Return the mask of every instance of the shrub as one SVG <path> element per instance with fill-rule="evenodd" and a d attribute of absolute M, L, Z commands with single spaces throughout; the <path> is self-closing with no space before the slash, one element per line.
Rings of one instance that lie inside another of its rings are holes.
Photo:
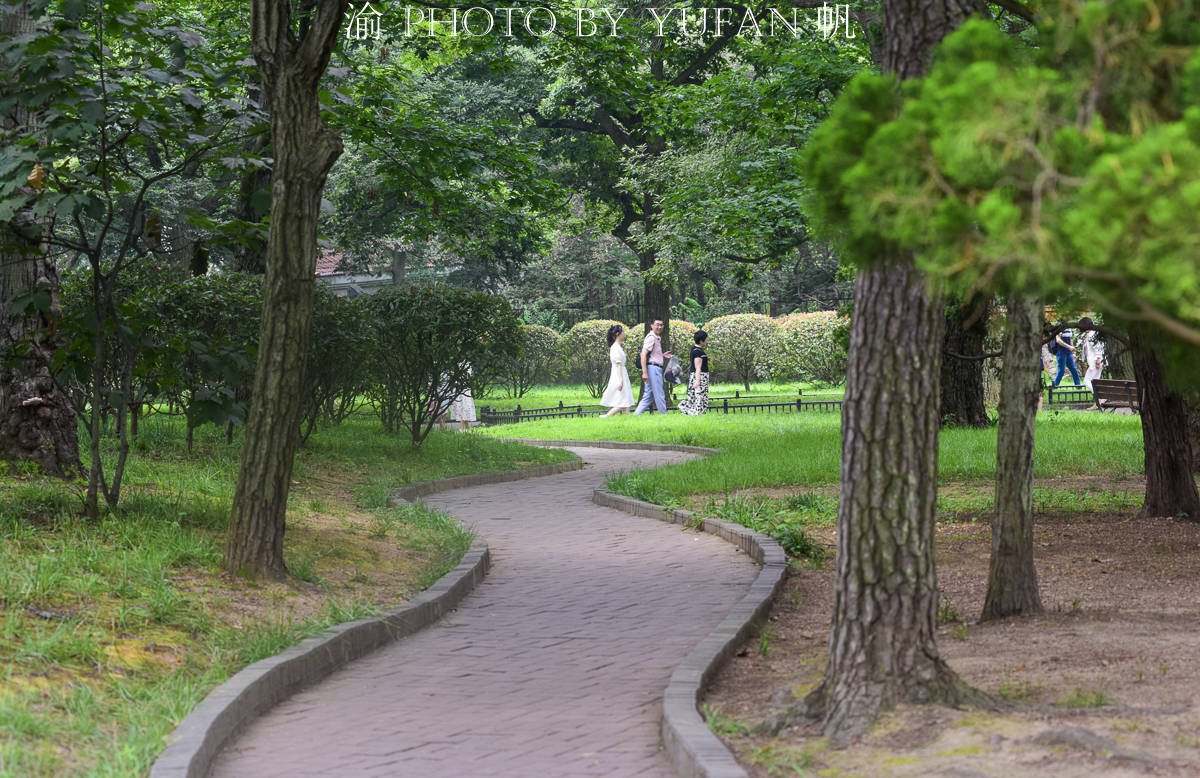
<path fill-rule="evenodd" d="M 600 398 L 610 373 L 610 363 L 606 337 L 608 329 L 615 324 L 625 325 L 613 320 L 594 319 L 582 321 L 572 327 L 563 335 L 560 345 L 560 360 L 573 380 L 584 384 L 593 398 Z"/>
<path fill-rule="evenodd" d="M 368 318 L 361 298 L 340 298 L 323 285 L 319 284 L 316 292 L 305 388 L 303 394 L 302 439 L 306 440 L 318 423 L 324 426 L 339 424 L 358 407 L 361 397 L 366 394 L 369 383 L 368 367 L 371 323 Z"/>
<path fill-rule="evenodd" d="M 762 372 L 777 380 L 804 380 L 834 384 L 844 383 L 848 356 L 844 340 L 839 337 L 839 330 L 845 326 L 846 320 L 833 311 L 791 314 L 780 319 L 775 344 L 759 367 Z"/>
<path fill-rule="evenodd" d="M 508 396 L 520 398 L 536 383 L 548 383 L 554 379 L 561 363 L 561 335 L 549 327 L 538 325 L 522 325 L 521 330 L 522 350 L 520 358 L 515 359 L 505 377 L 505 385 Z"/>
<path fill-rule="evenodd" d="M 777 328 L 775 321 L 761 314 L 746 313 L 720 317 L 708 322 L 705 328 L 709 335 L 707 351 L 713 362 L 723 370 L 731 370 L 742 382 L 748 392 L 751 378 L 757 376 L 766 378 L 771 374 L 760 372 L 771 361 Z"/>
<path fill-rule="evenodd" d="M 694 334 L 699 328 L 688 321 L 671 319 L 670 324 L 670 337 L 672 352 L 681 355 L 681 362 L 685 361 L 694 343 Z"/>
<path fill-rule="evenodd" d="M 520 355 L 521 340 L 520 324 L 508 302 L 503 297 L 440 285 L 385 289 L 362 299 L 368 323 L 369 391 L 386 430 L 408 429 L 415 449 L 427 437 L 442 409 L 467 390 L 477 391 L 502 377 Z"/>

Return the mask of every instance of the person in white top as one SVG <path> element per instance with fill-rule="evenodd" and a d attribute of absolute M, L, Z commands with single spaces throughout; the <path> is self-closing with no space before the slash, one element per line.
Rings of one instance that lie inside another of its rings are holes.
<path fill-rule="evenodd" d="M 626 356 L 622 345 L 627 333 L 621 325 L 615 324 L 608 329 L 606 337 L 609 348 L 611 366 L 610 379 L 599 403 L 612 409 L 604 417 L 612 416 L 617 413 L 628 413 L 633 403 L 632 389 L 626 366 Z"/>
<path fill-rule="evenodd" d="M 1087 368 L 1083 382 L 1088 390 L 1092 390 L 1092 383 L 1094 379 L 1101 378 L 1103 369 L 1103 357 L 1096 356 L 1091 365 Z"/>

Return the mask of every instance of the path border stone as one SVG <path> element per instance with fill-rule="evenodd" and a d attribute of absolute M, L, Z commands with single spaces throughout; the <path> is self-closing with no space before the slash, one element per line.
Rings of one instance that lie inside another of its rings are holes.
<path fill-rule="evenodd" d="M 698 709 L 703 689 L 765 618 L 786 577 L 788 566 L 785 552 L 776 540 L 732 522 L 715 519 L 696 519 L 692 511 L 669 508 L 598 489 L 593 491 L 593 503 L 639 516 L 689 526 L 717 535 L 734 544 L 762 565 L 762 569 L 748 591 L 715 629 L 696 646 L 674 670 L 663 698 L 662 738 L 668 758 L 681 778 L 749 778 L 747 774 L 721 740 L 712 733 Z"/>
<path fill-rule="evenodd" d="M 696 519 L 693 511 L 666 508 L 656 504 L 596 489 L 592 499 L 596 504 L 639 516 L 688 526 L 718 535 L 741 549 L 763 567 L 746 594 L 729 612 L 716 629 L 700 642 L 674 670 L 664 695 L 661 734 L 668 759 L 681 778 L 749 778 L 747 774 L 721 740 L 712 733 L 698 709 L 702 691 L 766 615 L 784 583 L 788 567 L 786 553 L 774 539 L 732 522 L 715 519 Z M 621 441 L 564 441 L 503 438 L 529 445 L 680 451 L 704 454 L 719 453 L 719 449 L 673 444 L 632 443 Z"/>
<path fill-rule="evenodd" d="M 537 439 L 503 438 L 495 438 L 507 442 L 523 443 L 527 445 L 543 447 L 588 447 L 614 449 L 628 449 L 658 451 L 675 451 L 708 455 L 721 453 L 720 449 L 679 444 L 671 444 L 649 443 L 622 441 L 606 441 Z"/>
<path fill-rule="evenodd" d="M 456 567 L 411 600 L 377 618 L 362 619 L 333 626 L 276 655 L 251 664 L 214 689 L 173 731 L 168 745 L 151 766 L 150 778 L 206 778 L 216 757 L 232 736 L 278 703 L 377 648 L 423 629 L 449 612 L 485 578 L 490 562 L 488 544 L 481 538 L 476 538 Z M 391 501 L 415 498 L 451 489 L 551 475 L 584 468 L 582 460 L 514 470 L 475 474 L 407 485 L 393 490 Z"/>

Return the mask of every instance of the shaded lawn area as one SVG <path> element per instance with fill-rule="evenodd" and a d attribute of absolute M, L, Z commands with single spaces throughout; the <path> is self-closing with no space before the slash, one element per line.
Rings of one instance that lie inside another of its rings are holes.
<path fill-rule="evenodd" d="M 296 580 L 286 583 L 244 581 L 222 573 L 220 560 L 239 457 L 239 440 L 228 446 L 218 429 L 198 428 L 193 453 L 185 452 L 182 420 L 163 417 L 144 419 L 128 467 L 125 495 L 117 512 L 92 524 L 81 517 L 83 486 L 29 476 L 0 479 L 0 776 L 133 776 L 145 773 L 173 727 L 215 686 L 247 664 L 273 654 L 326 627 L 396 606 L 456 565 L 473 535 L 448 517 L 419 505 L 388 506 L 389 490 L 401 484 L 477 472 L 512 469 L 573 459 L 566 451 L 533 448 L 454 432 L 435 432 L 418 453 L 404 436 L 385 435 L 376 420 L 363 416 L 315 434 L 298 454 L 289 504 L 284 558 Z"/>
<path fill-rule="evenodd" d="M 608 483 L 612 490 L 663 504 L 680 504 L 690 495 L 731 492 L 752 487 L 836 486 L 840 471 L 840 412 L 817 412 L 774 414 L 710 414 L 700 417 L 685 417 L 678 414 L 550 420 L 495 426 L 480 431 L 486 435 L 518 438 L 640 441 L 705 446 L 721 449 L 720 454 L 668 467 L 617 475 Z M 1144 466 L 1140 419 L 1135 416 L 1063 411 L 1038 414 L 1034 466 L 1035 477 L 1103 476 L 1117 480 L 1140 474 Z M 941 482 L 994 478 L 996 430 L 992 427 L 984 429 L 948 429 L 940 435 L 939 478 Z"/>

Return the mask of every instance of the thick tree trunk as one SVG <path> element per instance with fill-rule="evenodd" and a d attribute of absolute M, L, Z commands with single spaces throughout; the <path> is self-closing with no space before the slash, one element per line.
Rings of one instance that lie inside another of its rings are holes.
<path fill-rule="evenodd" d="M 837 578 L 829 663 L 823 683 L 806 702 L 811 712 L 825 712 L 825 732 L 837 746 L 854 741 L 868 729 L 882 709 L 903 701 L 958 703 L 961 695 L 958 679 L 938 656 L 935 635 L 938 592 L 933 553 L 939 419 L 939 354 L 943 336 L 944 312 L 939 299 L 930 299 L 926 282 L 902 253 L 858 273 L 843 414 L 843 448 L 838 526 Z"/>
<path fill-rule="evenodd" d="M 389 246 L 388 250 L 391 256 L 391 269 L 393 277 L 392 281 L 394 286 L 404 286 L 406 282 L 406 250 L 402 248 L 398 248 L 394 246 Z"/>
<path fill-rule="evenodd" d="M 651 322 L 657 318 L 663 320 L 664 327 L 661 335 L 663 351 L 670 350 L 670 290 L 666 287 L 660 285 L 648 279 L 644 283 L 644 322 L 646 326 L 646 332 L 649 332 Z M 656 254 L 652 252 L 644 252 L 639 255 L 639 265 L 641 270 L 647 271 L 653 268 L 656 262 Z"/>
<path fill-rule="evenodd" d="M 1008 301 L 997 436 L 997 471 L 988 586 L 981 618 L 986 620 L 1042 611 L 1034 562 L 1032 498 L 1035 421 L 1040 390 L 1042 306 L 1026 298 L 1014 297 Z"/>
<path fill-rule="evenodd" d="M 1166 387 L 1163 368 L 1154 350 L 1154 333 L 1138 328 L 1132 328 L 1130 334 L 1133 367 L 1139 391 L 1145 456 L 1146 486 L 1144 503 L 1139 515 L 1148 517 L 1179 516 L 1200 522 L 1200 502 L 1191 468 L 1191 448 L 1188 434 L 1189 412 L 1183 398 Z"/>
<path fill-rule="evenodd" d="M 944 426 L 984 427 L 990 423 L 986 410 L 983 376 L 984 361 L 979 359 L 965 360 L 951 355 L 978 356 L 983 354 L 989 314 L 990 299 L 971 304 L 949 303 L 946 308 L 946 330 L 942 363 L 941 394 L 942 422 Z"/>
<path fill-rule="evenodd" d="M 1191 455 L 1191 465 L 1194 473 L 1200 473 L 1200 410 L 1195 404 L 1189 405 L 1188 420 L 1188 427 Z"/>
<path fill-rule="evenodd" d="M 847 745 L 866 732 L 882 709 L 904 701 L 961 703 L 974 695 L 938 656 L 935 631 L 938 597 L 933 545 L 935 521 L 941 354 L 945 319 L 941 298 L 931 298 L 924 278 L 916 271 L 911 254 L 891 248 L 857 275 L 843 418 L 843 439 L 835 598 L 828 666 L 822 684 L 804 701 L 807 712 L 823 716 L 825 734 L 835 746 Z M 922 75 L 938 42 L 981 6 L 974 0 L 882 0 L 884 36 L 882 70 L 906 79 Z"/>
<path fill-rule="evenodd" d="M 250 413 L 247 422 L 224 562 L 227 569 L 240 575 L 282 577 L 287 573 L 282 554 L 286 507 L 295 450 L 297 446 L 314 299 L 317 223 L 321 193 L 329 170 L 343 148 L 339 137 L 322 124 L 316 88 L 327 64 L 348 4 L 343 0 L 321 0 L 304 36 L 295 39 L 288 0 L 254 0 L 252 7 L 253 47 L 272 106 L 272 140 L 275 156 L 262 323 Z"/>
<path fill-rule="evenodd" d="M 55 264 L 46 249 L 35 237 L 39 228 L 30 210 L 22 209 L 9 224 L 0 224 L 0 458 L 9 462 L 32 462 L 52 476 L 72 478 L 82 474 L 78 448 L 76 415 L 69 400 L 50 374 L 50 357 L 61 344 L 54 332 L 59 314 L 59 281 Z M 34 34 L 36 30 L 28 8 L 23 4 L 0 10 L 0 30 L 7 34 Z M 9 302 L 15 297 L 29 294 L 41 289 L 48 295 L 48 307 L 30 316 L 13 313 Z M 18 106 L 2 119 L 5 129 L 33 126 L 36 116 Z M 34 196 L 41 183 L 31 181 L 26 194 Z M 4 359 L 20 351 L 24 357 L 6 364 Z"/>

